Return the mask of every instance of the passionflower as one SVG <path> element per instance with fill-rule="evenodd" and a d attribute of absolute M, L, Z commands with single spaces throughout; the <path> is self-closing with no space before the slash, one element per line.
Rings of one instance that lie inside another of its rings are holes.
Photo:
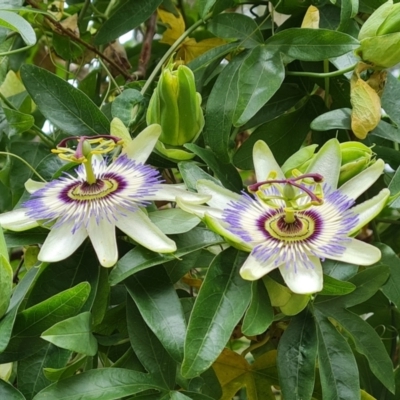
<path fill-rule="evenodd" d="M 376 196 L 360 204 L 354 206 L 356 198 L 376 181 L 383 171 L 384 165 L 383 160 L 378 160 L 372 165 L 345 183 L 338 190 L 337 185 L 340 171 L 341 159 L 339 143 L 334 139 L 324 145 L 313 160 L 305 173 L 294 170 L 292 176 L 287 178 L 280 168 L 267 145 L 260 140 L 254 145 L 253 154 L 257 183 L 248 187 L 251 194 L 236 194 L 210 181 L 203 180 L 198 182 L 199 193 L 212 195 L 207 207 L 182 200 L 178 201 L 182 208 L 204 218 L 211 228 L 227 238 L 229 242 L 244 250 L 250 251 L 250 255 L 241 268 L 240 273 L 245 280 L 256 280 L 278 267 L 284 280 L 293 292 L 301 294 L 314 293 L 323 289 L 323 273 L 321 260 L 330 259 L 360 265 L 369 265 L 378 261 L 381 256 L 380 249 L 352 237 L 363 226 L 380 212 L 385 205 L 390 192 L 385 188 Z"/>
<path fill-rule="evenodd" d="M 22 231 L 40 225 L 51 228 L 50 232 L 39 252 L 38 259 L 47 262 L 54 262 L 62 260 L 71 255 L 89 235 L 101 265 L 105 267 L 111 267 L 117 262 L 118 256 L 115 229 L 117 227 L 136 242 L 153 251 L 161 253 L 169 253 L 176 250 L 175 242 L 169 238 L 153 224 L 142 208 L 154 200 L 173 201 L 178 194 L 190 202 L 201 198 L 196 194 L 189 193 L 180 186 L 162 184 L 159 172 L 144 163 L 150 154 L 161 132 L 159 125 L 154 125 L 147 128 L 124 148 L 123 153 L 110 163 L 98 155 L 111 152 L 115 144 L 120 145 L 119 139 L 111 136 L 69 138 L 61 143 L 56 151 L 61 157 L 70 161 L 81 162 L 74 174 L 66 174 L 48 183 L 28 182 L 26 186 L 31 195 L 30 199 L 23 204 L 23 208 L 0 215 L 0 224 L 3 228 L 16 231 Z M 76 151 L 64 146 L 67 140 L 78 139 L 78 145 Z"/>

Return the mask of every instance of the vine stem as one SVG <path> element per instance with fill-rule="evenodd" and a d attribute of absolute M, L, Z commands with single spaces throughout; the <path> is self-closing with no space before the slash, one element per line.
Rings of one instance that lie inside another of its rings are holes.
<path fill-rule="evenodd" d="M 4 155 L 11 156 L 16 158 L 20 161 L 24 163 L 39 179 L 46 183 L 48 182 L 31 166 L 27 161 L 20 157 L 15 154 L 7 152 L 0 151 L 0 155 Z"/>
<path fill-rule="evenodd" d="M 144 95 L 152 83 L 164 64 L 171 56 L 179 46 L 186 38 L 186 37 L 206 21 L 211 17 L 211 13 L 202 20 L 199 20 L 186 30 L 175 42 L 168 50 L 161 59 L 149 77 L 142 89 L 140 94 Z"/>
<path fill-rule="evenodd" d="M 325 76 L 324 81 L 325 85 L 324 102 L 327 109 L 329 109 L 329 102 L 330 82 L 330 78 L 329 76 Z M 328 61 L 327 59 L 323 61 L 324 75 L 329 74 L 329 59 Z"/>
<path fill-rule="evenodd" d="M 286 71 L 286 75 L 295 76 L 300 76 L 318 78 L 327 78 L 339 76 L 344 74 L 345 73 L 353 71 L 357 64 L 355 64 L 350 66 L 343 69 L 331 72 L 323 73 L 304 72 L 298 71 Z"/>

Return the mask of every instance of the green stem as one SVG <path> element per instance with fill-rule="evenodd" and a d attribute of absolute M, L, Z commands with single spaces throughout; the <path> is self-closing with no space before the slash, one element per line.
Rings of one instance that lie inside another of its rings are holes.
<path fill-rule="evenodd" d="M 327 109 L 329 109 L 329 102 L 330 82 L 330 77 L 325 75 L 328 74 L 329 74 L 329 59 L 328 61 L 327 59 L 323 61 L 323 65 L 325 77 L 324 79 L 325 87 L 324 102 Z"/>
<path fill-rule="evenodd" d="M 123 93 L 119 86 L 115 80 L 113 76 L 103 61 L 99 58 L 98 59 L 99 61 L 102 66 L 106 72 L 107 75 L 110 80 L 114 85 L 119 94 Z"/>
<path fill-rule="evenodd" d="M 191 33 L 211 17 L 211 14 L 204 18 L 204 20 L 199 20 L 185 31 L 175 42 L 164 55 L 159 62 L 149 77 L 142 89 L 140 94 L 144 95 L 152 83 L 164 64 L 170 57 L 190 33 Z"/>
<path fill-rule="evenodd" d="M 327 78 L 339 76 L 344 74 L 345 73 L 353 71 L 355 67 L 358 64 L 355 64 L 350 66 L 343 69 L 331 72 L 325 73 L 299 72 L 301 71 L 288 71 L 287 70 L 286 75 L 291 76 L 300 76 L 318 78 Z"/>
<path fill-rule="evenodd" d="M 79 14 L 78 21 L 81 23 L 88 9 L 90 4 L 91 4 L 91 0 L 85 0 L 84 4 Z"/>
<path fill-rule="evenodd" d="M 6 51 L 8 52 L 0 53 L 0 57 L 7 56 L 13 54 L 19 53 L 27 50 L 33 47 L 35 44 L 31 45 L 29 45 L 18 49 L 12 50 Z"/>
<path fill-rule="evenodd" d="M 36 176 L 44 182 L 48 182 L 27 162 L 27 161 L 20 157 L 12 153 L 0 151 L 1 156 L 2 155 L 6 155 L 11 156 L 16 158 L 20 161 L 24 163 Z"/>
<path fill-rule="evenodd" d="M 54 147 L 54 142 L 38 127 L 34 124 L 32 127 L 32 131 L 38 136 L 42 139 L 42 141 L 46 143 L 49 147 Z M 3 94 L 0 90 L 0 99 L 5 103 L 7 107 L 15 111 L 19 111 Z"/>

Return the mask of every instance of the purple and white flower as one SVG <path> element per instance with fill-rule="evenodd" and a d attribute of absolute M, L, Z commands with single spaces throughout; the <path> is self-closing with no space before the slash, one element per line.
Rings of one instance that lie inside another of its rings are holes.
<path fill-rule="evenodd" d="M 174 201 L 177 195 L 194 202 L 210 198 L 188 192 L 179 185 L 168 185 L 160 183 L 162 181 L 158 171 L 143 163 L 150 154 L 161 132 L 158 124 L 149 127 L 130 143 L 122 155 L 109 164 L 101 158 L 93 158 L 89 170 L 83 165 L 79 166 L 75 175 L 66 174 L 60 178 L 47 183 L 28 182 L 26 188 L 32 194 L 30 200 L 24 203 L 23 208 L 0 215 L 0 225 L 6 229 L 21 231 L 40 225 L 50 228 L 50 232 L 40 250 L 38 260 L 48 262 L 54 262 L 62 260 L 71 255 L 89 235 L 101 265 L 105 267 L 111 267 L 117 262 L 118 256 L 115 229 L 117 227 L 136 242 L 156 252 L 167 253 L 176 251 L 175 242 L 167 237 L 158 227 L 154 225 L 142 208 L 154 200 Z M 92 181 L 87 177 L 91 175 Z"/>
<path fill-rule="evenodd" d="M 255 144 L 253 154 L 257 183 L 248 188 L 255 194 L 236 194 L 210 181 L 204 180 L 198 182 L 199 193 L 213 196 L 207 203 L 209 207 L 178 200 L 178 204 L 187 211 L 194 213 L 205 220 L 210 227 L 225 237 L 239 248 L 251 252 L 240 272 L 243 279 L 256 280 L 278 267 L 287 285 L 293 292 L 301 294 L 314 293 L 323 289 L 323 273 L 321 262 L 324 258 L 360 265 L 370 265 L 378 261 L 381 256 L 380 249 L 352 237 L 363 226 L 378 214 L 385 205 L 389 196 L 389 190 L 383 189 L 376 197 L 354 206 L 355 199 L 376 181 L 383 171 L 384 165 L 383 160 L 378 160 L 371 166 L 337 189 L 341 158 L 339 144 L 336 140 L 331 140 L 322 147 L 304 175 L 286 178 L 266 144 L 260 140 Z"/>

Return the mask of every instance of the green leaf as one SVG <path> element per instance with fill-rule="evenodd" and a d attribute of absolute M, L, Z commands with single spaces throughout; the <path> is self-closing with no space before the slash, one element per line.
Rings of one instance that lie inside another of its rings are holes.
<path fill-rule="evenodd" d="M 102 24 L 95 38 L 95 44 L 98 45 L 110 42 L 127 32 L 135 28 L 148 19 L 162 2 L 162 0 L 136 0 L 133 2 L 129 1 L 122 4 L 122 6 L 118 8 L 104 24 Z"/>
<path fill-rule="evenodd" d="M 110 285 L 115 285 L 131 275 L 143 270 L 168 261 L 173 261 L 177 258 L 198 250 L 205 247 L 223 243 L 223 239 L 214 233 L 204 228 L 195 228 L 184 234 L 171 237 L 177 245 L 177 250 L 173 255 L 156 253 L 140 246 L 137 246 L 122 257 L 118 262 L 116 266 L 111 272 L 109 278 Z"/>
<path fill-rule="evenodd" d="M 358 13 L 359 4 L 359 0 L 349 0 L 347 1 L 343 1 L 342 0 L 341 5 L 340 24 L 337 30 L 342 32 L 346 30 L 352 18 L 354 18 Z"/>
<path fill-rule="evenodd" d="M 91 331 L 91 312 L 85 312 L 76 316 L 66 319 L 55 324 L 40 335 L 45 340 L 59 347 L 90 356 L 94 356 L 97 352 L 97 342 Z"/>
<path fill-rule="evenodd" d="M 324 315 L 317 311 L 315 313 L 317 326 L 318 340 L 318 359 L 320 376 L 323 395 L 324 400 L 352 400 L 359 399 L 360 395 L 359 377 L 357 365 L 350 347 L 344 338 L 328 320 Z"/>
<path fill-rule="evenodd" d="M 67 350 L 61 349 L 49 343 L 44 347 L 33 355 L 18 362 L 17 376 L 18 388 L 28 400 L 33 398 L 37 393 L 46 387 L 52 383 L 45 377 L 43 369 L 47 367 L 59 368 L 65 365 L 70 357 L 71 353 Z M 32 366 L 41 366 L 36 368 Z"/>
<path fill-rule="evenodd" d="M 233 39 L 240 40 L 240 47 L 251 48 L 255 47 L 262 43 L 263 43 L 263 37 L 259 28 L 253 19 L 242 14 L 234 13 L 223 13 L 225 14 L 220 14 L 214 17 L 208 25 L 208 30 L 216 36 L 226 39 Z"/>
<path fill-rule="evenodd" d="M 20 391 L 15 388 L 10 384 L 1 379 L 0 380 L 0 398 L 10 400 L 26 400 L 26 399 Z"/>
<path fill-rule="evenodd" d="M 24 85 L 34 101 L 44 116 L 57 127 L 72 135 L 89 135 L 108 134 L 110 129 L 110 123 L 106 117 L 92 101 L 81 91 L 62 79 L 46 70 L 33 65 L 24 64 L 21 69 L 21 75 Z"/>
<path fill-rule="evenodd" d="M 176 363 L 170 356 L 157 338 L 147 325 L 141 315 L 138 308 L 132 299 L 128 296 L 127 303 L 127 323 L 130 342 L 135 353 L 142 364 L 159 384 L 167 389 L 173 389 L 175 385 L 176 371 Z"/>
<path fill-rule="evenodd" d="M 390 273 L 389 277 L 386 282 L 381 289 L 387 298 L 396 305 L 396 307 L 400 308 L 400 274 L 399 267 L 400 259 L 392 249 L 388 246 L 384 244 L 379 243 L 375 245 L 380 249 L 382 253 L 382 257 L 378 264 L 382 266 L 376 268 L 390 268 Z"/>
<path fill-rule="evenodd" d="M 356 350 L 367 358 L 371 370 L 374 374 L 390 391 L 394 393 L 395 385 L 393 371 L 393 364 L 382 342 L 381 338 L 372 327 L 359 316 L 347 310 L 336 307 L 332 304 L 330 307 L 322 308 L 321 311 L 329 317 L 333 318 L 350 334 L 355 344 Z"/>
<path fill-rule="evenodd" d="M 196 162 L 188 161 L 190 162 L 182 162 L 178 163 L 178 167 L 184 181 L 187 187 L 191 191 L 196 191 L 196 184 L 199 179 L 206 179 L 211 181 L 218 185 L 222 185 L 219 181 L 210 175 L 200 168 Z"/>
<path fill-rule="evenodd" d="M 35 32 L 32 27 L 24 18 L 13 12 L 5 11 L 0 11 L 0 26 L 10 29 L 19 33 L 24 41 L 28 46 L 33 46 L 36 42 L 36 36 Z"/>
<path fill-rule="evenodd" d="M 143 95 L 137 90 L 128 88 L 123 91 L 111 104 L 111 111 L 113 118 L 117 117 L 123 122 L 126 127 L 128 127 L 134 122 L 137 115 L 137 109 L 144 100 Z"/>
<path fill-rule="evenodd" d="M 322 291 L 318 292 L 318 295 L 330 295 L 337 296 L 344 295 L 348 294 L 352 292 L 356 289 L 356 286 L 350 282 L 338 280 L 328 275 L 324 275 L 323 282 L 323 287 Z"/>
<path fill-rule="evenodd" d="M 33 400 L 47 400 L 51 399 L 64 400 L 115 400 L 151 389 L 161 390 L 164 389 L 155 383 L 150 375 L 135 371 L 118 368 L 103 368 L 88 371 L 60 381 L 49 386 L 35 396 Z"/>
<path fill-rule="evenodd" d="M 13 326 L 15 321 L 19 306 L 20 306 L 36 277 L 39 271 L 39 268 L 32 268 L 25 274 L 23 278 L 16 287 L 10 302 L 7 313 L 4 317 L 0 322 L 0 353 L 4 351 L 8 344 L 11 337 L 12 333 Z"/>
<path fill-rule="evenodd" d="M 313 393 L 315 377 L 315 370 L 317 351 L 317 334 L 314 319 L 309 309 L 306 309 L 291 320 L 289 325 L 279 342 L 277 364 L 281 390 L 285 400 L 289 400 L 310 399 Z"/>
<path fill-rule="evenodd" d="M 2 107 L 7 120 L 9 127 L 8 136 L 17 135 L 27 131 L 34 125 L 34 116 L 20 112 L 19 111 L 10 109 L 6 107 Z"/>
<path fill-rule="evenodd" d="M 358 273 L 359 266 L 352 264 L 344 263 L 339 261 L 331 260 L 325 260 L 322 264 L 324 274 L 328 275 L 331 277 L 341 281 L 346 281 Z"/>
<path fill-rule="evenodd" d="M 169 209 L 165 210 L 162 210 L 151 212 L 148 215 L 152 222 L 164 233 L 169 235 L 172 234 L 180 234 L 188 232 L 198 225 L 200 223 L 200 219 L 196 216 L 188 213 L 180 209 Z"/>
<path fill-rule="evenodd" d="M 74 287 L 58 294 L 18 314 L 14 325 L 12 337 L 7 347 L 0 356 L 0 363 L 5 363 L 25 358 L 39 350 L 46 345 L 46 342 L 40 338 L 40 334 L 47 329 L 58 322 L 77 314 L 87 299 L 90 292 L 90 285 L 87 283 L 81 283 Z"/>
<path fill-rule="evenodd" d="M 251 301 L 248 309 L 245 314 L 241 330 L 247 336 L 254 336 L 259 335 L 265 332 L 271 324 L 273 320 L 274 314 L 269 296 L 265 286 L 262 280 L 252 282 L 251 290 Z"/>
<path fill-rule="evenodd" d="M 336 57 L 355 50 L 360 45 L 359 41 L 347 34 L 335 31 L 324 29 L 292 28 L 280 31 L 266 41 L 264 44 L 277 53 L 281 52 L 292 58 L 304 61 L 320 61 L 334 57 Z"/>
<path fill-rule="evenodd" d="M 247 123 L 276 92 L 280 88 L 285 76 L 284 64 L 279 53 L 275 53 L 265 46 L 258 46 L 251 50 L 241 65 L 237 82 L 238 88 L 238 101 L 233 116 L 233 125 L 238 127 Z M 221 16 L 226 15 L 232 14 L 222 14 Z"/>
<path fill-rule="evenodd" d="M 160 266 L 149 270 L 145 270 L 138 273 L 125 280 L 125 284 L 129 293 L 135 302 L 144 320 L 163 345 L 173 359 L 179 362 L 183 359 L 183 344 L 186 331 L 186 324 L 182 308 L 177 294 L 173 286 L 170 282 L 164 268 Z"/>
<path fill-rule="evenodd" d="M 239 270 L 248 255 L 233 248 L 228 248 L 219 254 L 214 260 L 209 268 L 196 300 L 189 322 L 185 345 L 185 356 L 182 366 L 182 375 L 188 378 L 196 376 L 209 368 L 224 348 L 234 328 L 241 318 L 249 304 L 251 296 L 251 283 L 242 279 L 239 274 Z"/>
<path fill-rule="evenodd" d="M 235 167 L 231 164 L 225 164 L 220 160 L 218 156 L 211 151 L 212 150 L 205 149 L 195 144 L 185 144 L 186 149 L 187 148 L 201 158 L 215 174 L 225 187 L 233 191 L 238 192 L 242 189 L 243 185 L 241 178 L 238 172 Z"/>
<path fill-rule="evenodd" d="M 253 169 L 253 160 L 252 155 L 254 143 L 258 140 L 263 140 L 267 143 L 279 164 L 281 164 L 301 147 L 309 131 L 309 126 L 322 104 L 321 98 L 312 95 L 309 101 L 303 106 L 292 112 L 283 115 L 257 128 L 237 151 L 233 157 L 233 161 L 237 168 L 248 170 Z"/>
<path fill-rule="evenodd" d="M 0 318 L 5 314 L 8 308 L 10 301 L 10 297 L 12 292 L 13 284 L 13 270 L 8 260 L 8 254 L 4 255 L 0 253 Z M 0 227 L 0 235 L 3 236 L 1 231 Z"/>
<path fill-rule="evenodd" d="M 311 125 L 311 129 L 318 131 L 325 131 L 335 129 L 344 129 L 348 130 L 351 129 L 351 109 L 345 108 L 334 110 L 325 113 L 319 116 L 312 121 Z"/>
<path fill-rule="evenodd" d="M 84 367 L 87 362 L 87 356 L 82 356 L 75 361 L 65 367 L 61 368 L 55 368 L 45 367 L 43 371 L 45 377 L 50 381 L 55 382 L 66 378 L 74 375 L 78 369 Z M 50 343 L 49 346 L 53 346 Z"/>

